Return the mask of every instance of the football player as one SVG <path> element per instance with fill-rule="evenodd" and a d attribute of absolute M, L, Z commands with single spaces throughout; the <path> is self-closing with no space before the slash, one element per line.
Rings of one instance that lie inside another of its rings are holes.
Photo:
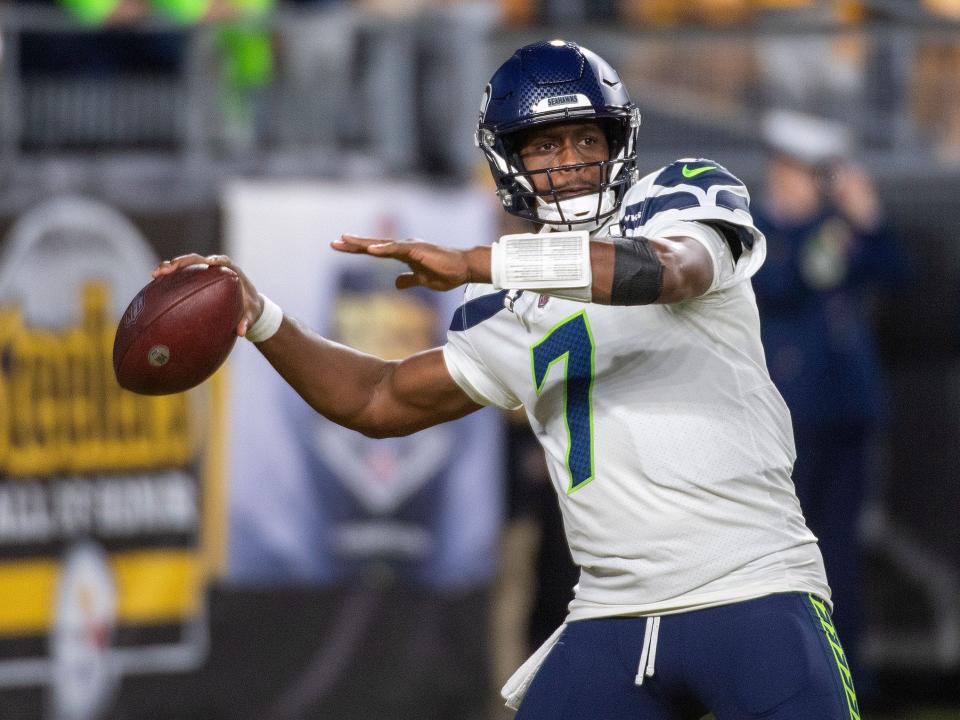
<path fill-rule="evenodd" d="M 638 179 L 635 164 L 640 117 L 615 70 L 594 53 L 571 42 L 551 41 L 521 47 L 494 75 L 484 94 L 477 134 L 506 211 L 529 220 L 539 233 L 500 238 L 493 246 L 460 251 L 429 243 L 343 236 L 331 244 L 338 251 L 401 259 L 410 267 L 395 284 L 444 290 L 467 285 L 444 346 L 392 363 L 329 342 L 285 315 L 241 273 L 247 309 L 238 329 L 319 413 L 352 429 L 377 437 L 410 433 L 491 405 L 524 410 L 545 451 L 572 555 L 582 570 L 566 623 L 510 679 L 503 693 L 521 720 L 698 718 L 711 710 L 718 720 L 745 718 L 844 720 L 859 717 L 852 679 L 830 615 L 830 593 L 816 539 L 806 528 L 791 480 L 794 449 L 789 414 L 766 370 L 751 279 L 765 257 L 765 241 L 750 217 L 748 189 L 717 161 L 681 159 Z M 234 267 L 225 256 L 190 255 L 160 264 L 156 276 L 199 261 Z"/>

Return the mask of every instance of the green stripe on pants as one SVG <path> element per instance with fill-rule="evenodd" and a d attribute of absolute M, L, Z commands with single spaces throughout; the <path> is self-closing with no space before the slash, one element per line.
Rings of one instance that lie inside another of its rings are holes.
<path fill-rule="evenodd" d="M 851 720 L 860 720 L 859 708 L 851 674 L 845 654 L 838 637 L 829 612 L 824 602 L 809 593 L 808 598 L 824 632 L 827 641 L 833 653 L 844 692 Z"/>

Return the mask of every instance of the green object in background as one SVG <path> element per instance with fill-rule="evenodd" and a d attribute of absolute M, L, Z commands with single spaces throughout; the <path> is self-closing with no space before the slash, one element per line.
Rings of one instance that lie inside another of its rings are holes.
<path fill-rule="evenodd" d="M 271 34 L 258 23 L 258 19 L 267 15 L 276 6 L 276 0 L 230 0 L 230 4 L 246 22 L 227 26 L 220 31 L 219 41 L 224 61 L 224 73 L 227 84 L 237 89 L 264 87 L 270 83 L 274 74 L 274 55 Z"/>
<path fill-rule="evenodd" d="M 249 16 L 264 15 L 274 8 L 277 0 L 231 0 L 230 4 L 234 8 L 243 16 Z"/>
<path fill-rule="evenodd" d="M 230 27 L 220 30 L 219 40 L 223 53 L 225 79 L 229 86 L 236 88 L 258 88 L 268 85 L 273 78 L 274 62 L 271 38 L 269 32 L 256 28 Z"/>
<path fill-rule="evenodd" d="M 151 5 L 153 9 L 168 18 L 184 24 L 195 24 L 199 22 L 206 16 L 211 4 L 211 0 L 151 0 Z"/>
<path fill-rule="evenodd" d="M 211 7 L 213 0 L 150 0 L 150 4 L 154 10 L 171 19 L 186 24 L 195 24 L 204 19 Z M 247 17 L 267 14 L 275 5 L 275 0 L 229 0 L 229 4 L 241 17 Z"/>
<path fill-rule="evenodd" d="M 99 25 L 109 18 L 120 3 L 120 0 L 59 0 L 61 5 L 81 22 L 90 25 Z"/>
<path fill-rule="evenodd" d="M 185 25 L 196 24 L 203 20 L 209 11 L 213 0 L 143 0 L 149 3 L 152 10 L 169 19 Z M 122 0 L 58 0 L 59 4 L 63 7 L 81 22 L 88 25 L 99 25 L 104 23 L 121 4 Z M 229 0 L 230 5 L 237 11 L 239 15 L 246 18 L 265 15 L 274 8 L 277 0 Z"/>

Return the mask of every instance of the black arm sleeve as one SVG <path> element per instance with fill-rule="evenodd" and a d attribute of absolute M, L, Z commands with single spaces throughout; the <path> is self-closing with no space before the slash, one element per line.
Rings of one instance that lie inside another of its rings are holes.
<path fill-rule="evenodd" d="M 646 238 L 618 238 L 614 240 L 615 252 L 614 270 L 610 301 L 611 305 L 641 305 L 655 303 L 662 291 L 664 267 Z"/>

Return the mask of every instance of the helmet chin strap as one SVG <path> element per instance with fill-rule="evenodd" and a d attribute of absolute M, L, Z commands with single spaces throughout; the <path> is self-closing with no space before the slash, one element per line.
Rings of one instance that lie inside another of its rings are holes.
<path fill-rule="evenodd" d="M 597 219 L 597 215 L 604 215 L 612 211 L 614 207 L 614 192 L 610 189 L 603 191 L 598 210 L 598 199 L 596 193 L 562 200 L 558 202 L 548 201 L 541 197 L 537 197 L 537 218 L 546 224 L 553 226 L 563 226 L 575 231 L 584 230 L 591 232 L 603 226 L 608 218 Z M 577 220 L 584 217 L 582 221 Z"/>

